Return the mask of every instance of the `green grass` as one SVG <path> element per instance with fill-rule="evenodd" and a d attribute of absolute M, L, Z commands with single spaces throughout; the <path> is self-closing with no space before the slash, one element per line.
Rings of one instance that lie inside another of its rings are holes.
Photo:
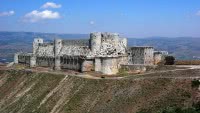
<path fill-rule="evenodd" d="M 129 69 L 124 68 L 120 68 L 118 74 L 116 75 L 123 76 L 128 76 L 129 75 L 128 70 Z"/>

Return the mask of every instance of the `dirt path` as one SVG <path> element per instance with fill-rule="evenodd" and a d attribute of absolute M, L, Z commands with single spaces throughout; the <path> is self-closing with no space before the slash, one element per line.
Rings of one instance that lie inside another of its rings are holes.
<path fill-rule="evenodd" d="M 153 72 L 149 72 L 140 74 L 136 74 L 120 77 L 103 77 L 103 78 L 100 76 L 95 76 L 85 73 L 80 73 L 70 72 L 54 71 L 42 70 L 26 69 L 24 70 L 39 73 L 41 72 L 53 74 L 62 74 L 68 76 L 73 76 L 89 79 L 111 79 L 116 80 L 123 79 L 134 78 L 138 80 L 140 79 L 151 78 L 173 78 L 180 79 L 189 78 L 193 79 L 196 78 L 200 78 L 200 76 L 193 77 L 189 76 L 182 77 L 178 76 L 180 77 L 172 76 L 149 76 L 147 75 L 154 74 L 160 74 L 170 72 L 182 71 L 187 70 L 191 70 L 200 69 L 200 65 L 178 65 L 175 67 L 182 68 L 184 69 L 165 70 L 157 71 Z M 0 68 L 3 69 L 4 71 L 4 68 Z M 8 70 L 7 67 L 6 69 Z M 65 74 L 68 73 L 70 74 Z"/>
<path fill-rule="evenodd" d="M 188 78 L 193 79 L 198 78 L 196 79 L 200 78 L 200 76 L 192 77 L 183 77 L 169 76 L 171 77 L 165 76 L 153 76 L 155 77 L 150 76 L 146 76 L 144 75 L 156 74 L 154 73 L 159 74 L 170 72 L 182 71 L 187 70 L 191 70 L 200 69 L 200 65 L 179 65 L 175 67 L 184 68 L 182 69 L 166 70 L 151 72 L 150 72 L 139 74 L 130 75 L 122 77 L 108 77 L 100 78 L 102 77 L 93 76 L 89 74 L 83 73 L 76 74 L 74 73 L 66 74 L 66 72 L 55 72 L 43 71 L 33 70 L 27 69 L 27 71 L 38 72 L 42 72 L 54 74 L 63 74 L 67 76 L 73 76 L 89 79 L 112 79 L 110 80 L 114 79 L 112 80 L 127 79 L 133 77 L 137 80 L 141 79 L 152 78 L 168 78 L 183 79 Z"/>
<path fill-rule="evenodd" d="M 140 79 L 151 78 L 171 78 L 182 79 L 189 78 L 187 79 L 192 79 L 196 78 L 196 79 L 200 78 L 200 76 L 192 77 L 187 76 L 189 77 L 178 77 L 172 76 L 174 77 L 170 76 L 172 77 L 161 76 L 157 76 L 155 77 L 145 76 L 144 78 L 144 75 L 148 75 L 158 73 L 156 74 L 161 73 L 159 74 L 170 72 L 181 71 L 185 70 L 189 70 L 200 69 L 200 65 L 181 65 L 179 66 L 175 66 L 178 67 L 182 67 L 185 69 L 181 69 L 167 70 L 161 71 L 151 72 L 140 74 L 132 75 L 121 77 L 108 77 L 102 78 L 105 79 L 117 79 L 115 80 L 120 79 L 126 79 L 134 76 L 136 79 Z M 89 79 L 103 79 L 100 77 L 96 77 L 88 74 L 86 74 L 82 73 L 84 74 L 74 75 L 75 76 Z"/>

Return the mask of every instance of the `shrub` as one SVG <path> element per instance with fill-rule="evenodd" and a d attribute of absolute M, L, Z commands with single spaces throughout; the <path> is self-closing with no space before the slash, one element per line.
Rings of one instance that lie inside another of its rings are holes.
<path fill-rule="evenodd" d="M 165 59 L 165 65 L 174 65 L 175 63 L 175 57 L 171 56 L 166 56 Z"/>
<path fill-rule="evenodd" d="M 195 111 L 199 111 L 200 113 L 200 101 L 194 104 L 193 103 L 193 107 L 197 110 Z"/>
<path fill-rule="evenodd" d="M 192 83 L 192 87 L 194 88 L 199 87 L 200 83 L 200 81 L 198 80 L 193 80 Z"/>
<path fill-rule="evenodd" d="M 199 113 L 196 109 L 192 107 L 193 108 L 187 108 L 173 107 L 169 107 L 157 113 Z"/>
<path fill-rule="evenodd" d="M 196 104 L 198 105 L 197 107 L 195 103 L 195 106 L 188 108 L 174 107 L 167 107 L 163 109 L 159 110 L 161 111 L 155 112 L 155 113 L 200 113 L 200 108 L 199 110 L 200 104 L 200 102 Z M 154 113 L 154 112 L 147 112 L 148 110 L 145 111 L 143 110 L 140 111 L 136 113 Z"/>

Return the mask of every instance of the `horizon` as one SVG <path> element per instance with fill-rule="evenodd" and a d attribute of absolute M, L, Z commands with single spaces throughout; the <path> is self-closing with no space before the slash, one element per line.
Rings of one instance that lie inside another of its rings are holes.
<path fill-rule="evenodd" d="M 30 1 L 22 0 L 2 0 L 0 6 L 0 31 L 17 32 L 36 32 L 45 33 L 68 34 L 88 34 L 91 32 L 101 31 L 104 32 L 116 32 L 127 37 L 137 37 L 141 38 L 154 37 L 156 36 L 161 37 L 191 37 L 198 38 L 200 37 L 200 33 L 198 30 L 200 27 L 200 1 L 196 0 L 192 0 L 192 2 L 187 0 L 173 0 L 163 1 L 157 0 L 153 1 L 144 0 L 140 1 L 134 0 L 118 1 L 112 0 L 108 1 L 104 0 L 100 1 L 87 0 L 83 1 L 79 0 L 74 1 L 70 0 L 66 1 L 58 0 L 28 0 Z"/>
<path fill-rule="evenodd" d="M 47 32 L 39 32 L 25 31 L 0 31 L 0 32 L 4 32 L 17 33 L 23 33 L 21 32 L 28 33 L 36 33 L 41 34 L 39 33 L 44 34 L 50 34 L 65 35 L 88 35 L 91 33 L 84 33 L 86 34 L 82 33 L 61 33 Z M 127 38 L 143 39 L 152 38 L 170 38 L 168 39 L 177 38 L 200 38 L 200 37 L 185 36 L 177 37 L 170 37 L 160 36 L 156 36 L 142 37 L 136 37 L 126 36 L 119 34 L 119 35 L 124 37 Z"/>

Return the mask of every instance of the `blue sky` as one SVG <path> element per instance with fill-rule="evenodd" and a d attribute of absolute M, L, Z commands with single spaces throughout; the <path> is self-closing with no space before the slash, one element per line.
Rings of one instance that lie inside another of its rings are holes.
<path fill-rule="evenodd" d="M 61 33 L 88 33 L 97 31 L 108 32 L 117 32 L 123 35 L 130 37 L 149 37 L 153 36 L 176 37 L 189 36 L 196 37 L 200 37 L 200 0 L 51 0 L 53 1 L 45 0 L 0 0 L 0 31 L 29 31 L 38 32 Z"/>

